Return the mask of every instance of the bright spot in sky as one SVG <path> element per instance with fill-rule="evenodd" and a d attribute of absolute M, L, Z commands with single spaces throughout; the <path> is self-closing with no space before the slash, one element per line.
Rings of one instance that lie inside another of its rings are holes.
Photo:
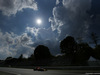
<path fill-rule="evenodd" d="M 42 20 L 41 19 L 37 19 L 36 22 L 39 26 L 42 22 Z"/>

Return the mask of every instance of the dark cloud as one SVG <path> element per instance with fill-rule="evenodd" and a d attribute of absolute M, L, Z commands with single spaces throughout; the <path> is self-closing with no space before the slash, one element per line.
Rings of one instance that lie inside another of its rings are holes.
<path fill-rule="evenodd" d="M 91 5 L 90 14 L 97 15 L 95 14 L 100 14 L 100 0 L 92 0 Z"/>
<path fill-rule="evenodd" d="M 29 9 L 37 10 L 37 2 L 36 4 L 35 0 L 0 0 L 0 9 L 4 15 L 9 16 L 13 14 L 14 15 L 19 11 L 21 11 L 26 8 L 31 8 Z"/>
<path fill-rule="evenodd" d="M 71 35 L 75 37 L 82 36 L 83 36 L 88 32 L 89 24 L 90 16 L 85 12 L 90 9 L 91 5 L 91 0 L 64 0 L 62 1 L 63 5 L 64 6 L 58 6 L 53 8 L 53 17 L 52 17 L 48 20 L 51 22 L 51 26 L 53 31 L 56 30 L 57 30 L 60 36 L 60 39 L 62 39 L 68 35 Z"/>
<path fill-rule="evenodd" d="M 100 33 L 100 28 L 99 30 L 100 26 L 100 0 L 92 0 L 91 4 L 91 8 L 88 12 L 89 16 L 90 14 L 91 21 L 89 31 L 90 29 L 90 33 L 93 32 L 97 34 L 99 37 Z"/>
<path fill-rule="evenodd" d="M 89 33 L 91 34 L 93 32 L 97 34 L 97 36 L 99 36 L 100 38 L 100 14 L 96 15 L 95 19 L 92 19 L 91 17 L 91 23 L 89 29 L 90 30 Z"/>

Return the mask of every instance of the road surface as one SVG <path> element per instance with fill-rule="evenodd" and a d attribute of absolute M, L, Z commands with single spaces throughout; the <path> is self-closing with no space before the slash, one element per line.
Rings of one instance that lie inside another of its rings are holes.
<path fill-rule="evenodd" d="M 13 68 L 8 68 L 0 67 L 0 71 L 10 73 L 12 75 L 100 75 L 100 70 L 94 70 L 96 71 L 90 70 L 55 70 L 41 71 L 33 71 L 33 69 L 27 69 Z M 0 75 L 1 75 L 1 74 L 0 73 Z"/>

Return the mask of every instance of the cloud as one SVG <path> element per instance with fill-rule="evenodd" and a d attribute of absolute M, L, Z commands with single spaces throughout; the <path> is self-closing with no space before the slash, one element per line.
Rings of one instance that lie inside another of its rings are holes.
<path fill-rule="evenodd" d="M 31 27 L 26 27 L 26 32 L 33 34 L 31 35 L 37 36 L 39 31 L 39 28 Z"/>
<path fill-rule="evenodd" d="M 46 29 L 42 28 L 44 29 L 40 29 L 38 34 L 36 43 L 45 45 L 46 46 L 50 49 L 50 52 L 54 55 L 58 53 L 60 53 L 59 44 L 58 36 L 57 33 L 54 33 L 51 28 Z"/>
<path fill-rule="evenodd" d="M 21 35 L 17 35 L 13 33 L 7 33 L 9 32 L 3 33 L 1 30 L 0 33 L 0 59 L 4 59 L 9 56 L 16 57 L 18 57 L 22 54 L 24 54 L 25 58 L 26 57 L 30 56 L 33 52 L 34 51 L 34 47 L 31 47 L 30 44 L 33 44 L 32 40 L 33 39 L 26 34 L 28 33 L 24 33 Z"/>
<path fill-rule="evenodd" d="M 43 45 L 47 46 L 50 50 L 50 52 L 54 55 L 58 53 L 60 53 L 59 46 L 58 34 L 53 32 L 51 28 L 46 29 L 44 28 L 39 28 L 31 27 L 27 27 L 26 29 L 26 33 L 27 32 L 29 36 L 31 36 L 34 42 L 32 45 L 32 47 L 35 47 L 39 45 Z"/>
<path fill-rule="evenodd" d="M 0 0 L 0 10 L 2 11 L 3 15 L 10 16 L 11 15 L 15 15 L 18 11 L 22 11 L 23 9 L 28 8 L 35 10 L 39 9 L 37 7 L 37 2 L 36 4 L 35 0 Z"/>
<path fill-rule="evenodd" d="M 56 5 L 60 3 L 60 1 L 58 0 L 56 0 Z"/>
<path fill-rule="evenodd" d="M 63 5 L 64 6 L 58 6 L 53 8 L 53 17 L 51 17 L 49 18 L 49 22 L 51 22 L 51 25 L 52 31 L 56 31 L 57 30 L 59 34 L 59 38 L 61 39 L 65 38 L 66 35 L 70 35 L 75 37 L 80 36 L 85 36 L 83 35 L 87 34 L 89 26 L 89 23 L 90 17 L 87 13 L 86 11 L 90 9 L 91 5 L 91 0 L 64 0 L 62 1 Z"/>
<path fill-rule="evenodd" d="M 25 32 L 29 34 L 29 36 L 37 38 L 35 39 L 41 41 L 42 41 L 50 39 L 52 40 L 56 40 L 53 38 L 57 37 L 57 34 L 51 31 L 53 30 L 50 28 L 46 29 L 44 28 L 40 28 L 30 27 L 26 27 L 26 31 Z M 51 36 L 52 36 L 52 37 L 51 38 Z"/>

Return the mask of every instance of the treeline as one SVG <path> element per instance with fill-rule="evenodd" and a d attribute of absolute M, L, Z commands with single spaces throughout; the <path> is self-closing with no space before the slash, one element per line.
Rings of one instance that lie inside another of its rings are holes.
<path fill-rule="evenodd" d="M 0 63 L 2 63 L 2 65 L 20 66 L 38 66 L 36 65 L 41 66 L 48 66 L 63 65 L 70 65 L 74 66 L 72 65 L 79 66 L 88 66 L 88 61 L 91 56 L 95 58 L 96 59 L 100 60 L 100 45 L 98 43 L 99 40 L 96 34 L 92 33 L 91 36 L 92 43 L 91 41 L 91 43 L 95 44 L 95 47 L 94 48 L 90 47 L 88 43 L 80 41 L 80 40 L 79 38 L 77 42 L 74 38 L 75 37 L 69 36 L 68 36 L 60 42 L 60 47 L 61 53 L 64 55 L 57 56 L 53 56 L 50 52 L 49 48 L 43 45 L 40 45 L 35 48 L 34 53 L 35 54 L 33 54 L 29 57 L 27 58 L 23 58 L 23 57 L 22 53 L 21 56 L 18 58 L 7 57 L 5 61 Z"/>

